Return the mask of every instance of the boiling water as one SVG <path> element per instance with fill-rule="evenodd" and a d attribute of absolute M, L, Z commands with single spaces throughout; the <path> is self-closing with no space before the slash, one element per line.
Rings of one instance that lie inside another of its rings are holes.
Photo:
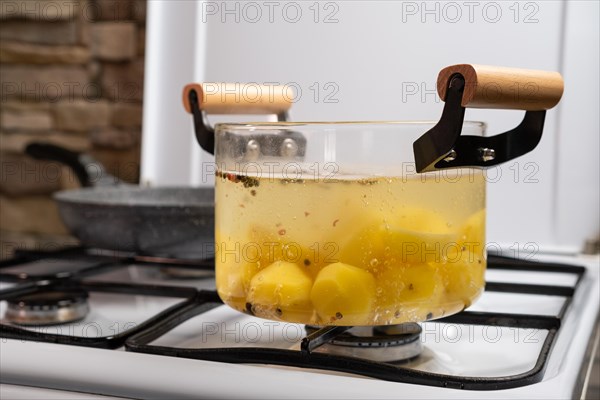
<path fill-rule="evenodd" d="M 216 185 L 216 276 L 218 293 L 225 303 L 243 312 L 270 319 L 321 325 L 379 325 L 428 320 L 458 312 L 471 304 L 483 290 L 486 262 L 484 254 L 485 210 L 485 182 L 482 173 L 471 170 L 460 170 L 454 175 L 428 174 L 410 177 L 398 177 L 315 179 L 306 180 L 246 176 L 219 170 Z"/>

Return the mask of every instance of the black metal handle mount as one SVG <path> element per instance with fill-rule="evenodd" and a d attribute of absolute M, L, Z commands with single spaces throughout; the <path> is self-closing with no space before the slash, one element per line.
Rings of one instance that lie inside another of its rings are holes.
<path fill-rule="evenodd" d="M 448 88 L 441 118 L 437 124 L 413 143 L 413 148 L 417 172 L 427 172 L 443 169 L 469 167 L 484 168 L 494 166 L 528 153 L 536 147 L 541 139 L 546 111 L 527 111 L 521 123 L 515 128 L 504 133 L 488 137 L 461 135 L 464 119 L 465 108 L 461 104 L 465 86 L 465 78 L 460 74 L 454 74 L 448 80 Z"/>
<path fill-rule="evenodd" d="M 199 99 L 197 91 L 192 89 L 190 90 L 188 95 L 192 113 L 193 114 L 194 128 L 196 138 L 201 148 L 210 154 L 214 155 L 215 137 L 214 129 L 210 125 L 205 112 L 200 109 Z"/>
<path fill-rule="evenodd" d="M 191 111 L 193 115 L 195 136 L 202 149 L 209 153 L 214 155 L 215 147 L 215 132 L 208 120 L 207 113 L 200 108 L 199 96 L 196 90 L 191 89 L 188 95 Z M 277 121 L 287 121 L 289 117 L 287 112 L 284 111 L 277 114 Z"/>

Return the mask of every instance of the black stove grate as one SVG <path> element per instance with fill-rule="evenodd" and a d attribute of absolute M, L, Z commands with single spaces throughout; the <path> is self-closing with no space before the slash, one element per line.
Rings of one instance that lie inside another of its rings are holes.
<path fill-rule="evenodd" d="M 5 338 L 62 344 L 111 349 L 115 349 L 123 346 L 127 338 L 152 327 L 160 324 L 172 315 L 194 303 L 194 299 L 198 294 L 196 290 L 192 288 L 125 284 L 72 281 L 68 282 L 57 281 L 52 283 L 42 282 L 38 284 L 31 284 L 6 290 L 0 294 L 0 301 L 35 293 L 45 293 L 73 288 L 82 289 L 90 293 L 113 293 L 133 295 L 156 296 L 182 298 L 180 302 L 163 310 L 152 317 L 128 329 L 113 335 L 97 337 L 77 336 L 49 333 L 34 329 L 22 328 L 14 325 L 0 324 L 0 337 Z"/>
<path fill-rule="evenodd" d="M 109 336 L 91 337 L 48 333 L 37 329 L 33 326 L 23 327 L 11 324 L 0 323 L 0 337 L 4 338 L 109 349 L 115 349 L 123 346 L 126 339 L 135 334 L 160 324 L 178 311 L 194 304 L 199 292 L 195 288 L 187 287 L 159 285 L 129 284 L 114 282 L 87 282 L 83 279 L 108 271 L 126 267 L 134 262 L 138 263 L 133 256 L 120 254 L 100 255 L 80 247 L 74 247 L 50 252 L 34 251 L 20 251 L 13 259 L 0 262 L 0 282 L 14 283 L 16 285 L 0 291 L 0 301 L 15 299 L 25 295 L 58 292 L 74 288 L 81 289 L 89 293 L 111 293 L 135 296 L 170 297 L 182 300 L 146 320 L 123 331 Z M 33 265 L 36 261 L 49 261 L 68 266 L 63 270 L 59 269 L 50 275 L 44 272 L 42 268 L 29 268 L 20 273 L 16 267 Z"/>
<path fill-rule="evenodd" d="M 453 376 L 415 370 L 397 364 L 372 361 L 360 358 L 322 353 L 313 351 L 327 341 L 344 332 L 347 328 L 323 328 L 302 339 L 301 350 L 278 349 L 265 347 L 206 348 L 194 349 L 152 345 L 154 341 L 186 321 L 223 304 L 215 292 L 186 287 L 181 287 L 82 281 L 82 277 L 90 276 L 110 268 L 121 268 L 134 261 L 135 257 L 115 257 L 111 260 L 102 260 L 88 268 L 72 273 L 61 273 L 54 277 L 42 276 L 23 276 L 2 273 L 2 268 L 49 256 L 39 252 L 20 256 L 8 262 L 0 263 L 0 281 L 21 282 L 15 286 L 0 292 L 0 301 L 37 291 L 52 290 L 76 286 L 92 291 L 174 297 L 183 298 L 180 302 L 127 331 L 110 337 L 92 338 L 68 336 L 35 332 L 10 325 L 0 324 L 0 337 L 114 349 L 124 345 L 127 351 L 174 357 L 232 363 L 271 364 L 294 367 L 327 370 L 361 375 L 383 380 L 415 384 L 471 390 L 496 390 L 513 388 L 532 384 L 542 380 L 560 326 L 585 273 L 585 267 L 550 263 L 544 263 L 513 259 L 490 255 L 488 259 L 488 269 L 576 274 L 577 280 L 572 287 L 501 282 L 487 282 L 485 291 L 558 296 L 566 298 L 557 316 L 465 311 L 436 321 L 464 325 L 477 325 L 547 330 L 547 334 L 534 367 L 525 373 L 500 377 Z M 88 252 L 84 249 L 69 249 L 63 253 L 53 252 L 52 257 L 78 257 Z"/>

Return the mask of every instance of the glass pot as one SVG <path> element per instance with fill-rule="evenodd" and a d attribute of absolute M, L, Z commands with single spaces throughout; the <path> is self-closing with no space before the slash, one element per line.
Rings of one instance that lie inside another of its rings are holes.
<path fill-rule="evenodd" d="M 265 318 L 319 325 L 383 325 L 436 318 L 462 310 L 478 297 L 484 285 L 485 180 L 481 170 L 458 169 L 416 174 L 411 144 L 435 124 L 415 122 L 366 123 L 256 124 L 247 125 L 219 124 L 216 130 L 217 179 L 215 184 L 216 270 L 217 291 L 225 303 L 241 311 Z M 259 147 L 288 140 L 287 146 L 300 150 L 294 155 L 237 151 L 241 144 Z M 464 129 L 481 136 L 485 126 L 481 123 L 466 123 Z"/>
<path fill-rule="evenodd" d="M 485 178 L 480 166 L 494 165 L 531 150 L 541 138 L 544 111 L 528 110 L 523 123 L 511 132 L 484 139 L 485 123 L 463 122 L 464 108 L 460 101 L 468 95 L 463 70 L 457 90 L 454 73 L 443 78 L 447 83 L 446 105 L 440 122 L 332 122 L 296 123 L 284 122 L 289 105 L 284 87 L 241 86 L 232 84 L 188 85 L 184 91 L 184 102 L 188 111 L 193 113 L 199 142 L 204 149 L 214 152 L 216 161 L 215 206 L 216 284 L 219 295 L 226 304 L 242 312 L 269 319 L 317 325 L 382 325 L 429 320 L 456 313 L 471 305 L 484 289 L 486 264 L 485 241 Z M 280 123 L 218 124 L 213 133 L 206 119 L 206 113 L 272 113 L 279 115 Z M 538 139 L 513 148 L 497 138 L 504 136 L 515 142 L 515 135 L 523 136 L 523 129 Z M 226 100 L 230 93 L 239 93 L 234 102 Z M 481 69 L 478 78 L 484 78 L 486 70 Z M 449 147 L 443 148 L 449 135 Z"/>

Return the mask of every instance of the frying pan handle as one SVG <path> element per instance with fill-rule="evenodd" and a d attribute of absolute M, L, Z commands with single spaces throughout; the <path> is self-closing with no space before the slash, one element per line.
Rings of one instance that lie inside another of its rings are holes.
<path fill-rule="evenodd" d="M 84 164 L 80 162 L 80 153 L 75 152 L 62 147 L 47 143 L 29 143 L 25 149 L 25 153 L 36 159 L 45 160 L 56 161 L 69 167 L 74 171 L 80 183 L 83 187 L 88 187 L 92 186 L 89 174 Z"/>
<path fill-rule="evenodd" d="M 236 83 L 190 83 L 183 88 L 183 104 L 187 112 L 193 114 L 196 138 L 201 147 L 210 154 L 214 154 L 214 131 L 207 120 L 207 114 L 276 114 L 279 121 L 287 121 L 288 113 L 295 95 L 288 93 L 291 87 L 282 85 L 261 85 L 250 83 L 246 84 Z"/>
<path fill-rule="evenodd" d="M 113 186 L 124 183 L 117 178 L 107 173 L 103 165 L 88 154 L 75 152 L 54 144 L 39 142 L 28 143 L 24 152 L 35 159 L 56 161 L 67 166 L 73 170 L 82 187 L 109 186 Z"/>
<path fill-rule="evenodd" d="M 459 64 L 444 68 L 439 73 L 437 83 L 438 94 L 442 100 L 446 100 L 450 79 L 456 75 L 462 75 L 465 82 L 461 103 L 461 107 L 496 109 L 514 109 L 530 111 L 538 111 L 551 109 L 558 103 L 562 96 L 564 88 L 564 83 L 561 74 L 557 72 L 471 64 Z"/>

